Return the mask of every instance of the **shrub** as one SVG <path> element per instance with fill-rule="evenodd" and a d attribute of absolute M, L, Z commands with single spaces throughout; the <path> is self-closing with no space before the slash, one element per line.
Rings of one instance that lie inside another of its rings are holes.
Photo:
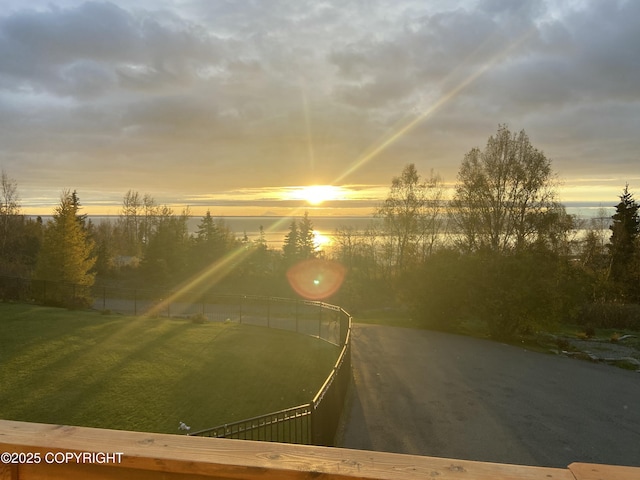
<path fill-rule="evenodd" d="M 192 315 L 190 318 L 193 324 L 203 324 L 208 320 L 206 316 L 201 313 L 197 313 L 199 314 Z"/>
<path fill-rule="evenodd" d="M 63 305 L 67 308 L 71 310 L 76 310 L 85 309 L 91 306 L 92 302 L 92 299 L 87 297 L 81 296 L 74 296 L 63 300 Z"/>
<path fill-rule="evenodd" d="M 442 250 L 430 256 L 422 266 L 409 274 L 404 280 L 404 289 L 413 314 L 424 327 L 440 330 L 455 331 L 466 316 L 469 306 L 473 303 L 469 296 L 471 292 L 469 284 L 473 276 L 471 272 L 475 263 L 473 258 L 464 256 L 453 250 Z"/>
<path fill-rule="evenodd" d="M 409 301 L 422 324 L 428 328 L 455 330 L 465 321 L 485 325 L 489 334 L 494 338 L 509 339 L 521 334 L 531 334 L 542 328 L 547 328 L 561 322 L 572 320 L 584 298 L 582 283 L 575 270 L 564 259 L 535 251 L 512 254 L 470 253 L 465 254 L 454 250 L 442 250 L 430 256 L 421 267 L 416 269 L 405 285 Z"/>

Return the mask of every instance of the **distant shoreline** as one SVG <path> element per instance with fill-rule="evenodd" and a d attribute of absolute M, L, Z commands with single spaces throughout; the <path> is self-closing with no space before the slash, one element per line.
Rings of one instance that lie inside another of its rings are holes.
<path fill-rule="evenodd" d="M 261 227 L 266 243 L 273 247 L 282 246 L 292 221 L 300 219 L 302 215 L 288 216 L 277 216 L 273 215 L 265 216 L 212 215 L 213 218 L 223 220 L 225 224 L 231 231 L 235 237 L 240 239 L 246 236 L 251 241 L 259 240 Z M 374 225 L 380 225 L 382 220 L 371 215 L 365 216 L 355 216 L 351 215 L 339 216 L 310 216 L 316 234 L 326 239 L 325 247 L 329 248 L 334 241 L 336 231 L 344 227 L 352 229 L 352 233 L 364 232 Z M 198 215 L 189 215 L 187 222 L 188 234 L 195 234 L 198 230 L 198 225 L 203 217 Z M 101 221 L 116 221 L 122 215 L 93 215 L 88 214 L 87 218 L 98 225 Z M 587 216 L 577 214 L 578 218 L 586 221 L 590 219 L 603 220 L 604 229 L 608 229 L 611 216 L 598 217 L 594 215 Z M 39 217 L 45 222 L 49 221 L 54 215 L 40 215 Z M 580 232 L 589 226 L 586 224 L 577 228 Z M 25 217 L 36 219 L 39 215 L 25 215 Z M 610 210 L 612 215 L 615 209 L 611 207 Z M 573 213 L 568 207 L 567 213 Z"/>

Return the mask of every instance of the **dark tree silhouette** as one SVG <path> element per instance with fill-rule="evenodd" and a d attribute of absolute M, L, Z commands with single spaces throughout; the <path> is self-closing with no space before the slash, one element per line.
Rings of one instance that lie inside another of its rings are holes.
<path fill-rule="evenodd" d="M 640 237 L 640 221 L 638 213 L 640 207 L 626 185 L 616 207 L 616 213 L 612 216 L 611 235 L 608 247 L 611 255 L 611 276 L 613 281 L 617 283 L 624 298 L 633 301 L 638 301 L 640 297 L 638 286 L 640 280 L 639 263 L 640 249 L 639 245 Z"/>
<path fill-rule="evenodd" d="M 506 125 L 501 125 L 496 135 L 490 137 L 484 150 L 475 148 L 466 154 L 458 174 L 458 181 L 451 207 L 452 217 L 461 237 L 460 246 L 469 251 L 485 250 L 496 252 L 525 249 L 529 245 L 547 236 L 550 230 L 559 226 L 553 219 L 565 219 L 564 209 L 555 199 L 551 162 L 538 150 L 532 146 L 524 130 L 517 134 L 511 133 Z"/>

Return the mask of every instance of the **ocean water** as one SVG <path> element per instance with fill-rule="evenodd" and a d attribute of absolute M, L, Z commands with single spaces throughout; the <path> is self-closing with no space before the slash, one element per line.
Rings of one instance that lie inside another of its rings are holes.
<path fill-rule="evenodd" d="M 270 248 L 279 248 L 284 241 L 285 236 L 289 231 L 291 222 L 295 219 L 299 221 L 300 217 L 217 217 L 223 219 L 225 223 L 237 237 L 243 238 L 245 233 L 250 240 L 258 240 L 260 233 L 260 227 L 262 226 L 265 234 L 265 238 Z M 372 217 L 310 217 L 316 237 L 330 240 L 337 229 L 346 227 L 361 231 L 367 229 L 371 223 L 377 221 Z M 195 232 L 202 218 L 191 218 L 189 222 L 189 230 Z"/>
<path fill-rule="evenodd" d="M 266 241 L 270 249 L 277 249 L 281 248 L 292 221 L 301 219 L 301 217 L 255 216 L 215 216 L 214 219 L 222 219 L 236 237 L 241 239 L 246 235 L 251 242 L 259 239 L 261 225 L 264 231 Z M 310 217 L 316 237 L 317 242 L 321 248 L 329 249 L 334 235 L 337 229 L 348 228 L 363 232 L 373 224 L 379 224 L 380 220 L 371 216 L 332 216 Z M 615 212 L 611 206 L 604 213 L 598 206 L 590 204 L 574 204 L 566 207 L 567 213 L 575 215 L 579 218 L 587 220 L 603 213 L 608 217 Z M 119 216 L 94 216 L 88 215 L 89 219 L 96 224 L 106 221 L 116 222 Z M 193 216 L 188 221 L 188 228 L 190 233 L 195 233 L 202 218 L 201 216 Z M 45 222 L 52 217 L 42 216 Z"/>
<path fill-rule="evenodd" d="M 214 216 L 214 219 L 222 219 L 235 236 L 241 239 L 246 235 L 251 242 L 259 239 L 261 225 L 264 231 L 265 239 L 270 249 L 277 249 L 281 248 L 292 221 L 301 219 L 301 217 L 251 216 Z M 376 219 L 371 216 L 365 217 L 310 217 L 316 237 L 322 243 L 330 243 L 332 237 L 338 228 L 350 228 L 360 231 L 366 230 Z M 120 216 L 95 216 L 89 215 L 88 217 L 95 225 L 107 221 L 116 222 Z M 189 232 L 193 234 L 197 232 L 198 226 L 202 220 L 202 216 L 194 216 L 189 219 L 187 224 Z M 42 216 L 44 223 L 50 220 L 52 216 Z M 29 217 L 36 219 L 35 215 Z"/>

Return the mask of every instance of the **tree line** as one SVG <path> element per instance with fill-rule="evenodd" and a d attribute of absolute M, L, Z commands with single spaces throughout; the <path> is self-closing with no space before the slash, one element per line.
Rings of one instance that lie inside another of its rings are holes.
<path fill-rule="evenodd" d="M 424 179 L 413 164 L 406 165 L 399 176 L 393 177 L 387 198 L 374 210 L 370 227 L 360 232 L 345 224 L 335 232 L 332 251 L 319 253 L 314 243 L 313 223 L 307 214 L 292 221 L 281 249 L 269 249 L 262 228 L 257 241 L 233 233 L 222 219 L 213 217 L 209 210 L 201 219 L 194 234 L 188 232 L 189 209 L 177 213 L 165 205 L 158 205 L 150 195 L 131 190 L 124 195 L 119 218 L 94 225 L 83 213 L 77 191 L 64 191 L 51 221 L 31 220 L 21 215 L 17 184 L 3 171 L 0 181 L 0 274 L 89 285 L 97 283 L 136 287 L 173 287 L 202 273 L 203 268 L 225 263 L 209 289 L 218 293 L 250 293 L 272 295 L 294 295 L 286 280 L 286 271 L 302 260 L 323 256 L 344 266 L 348 273 L 341 288 L 332 300 L 356 312 L 375 308 L 390 307 L 406 309 L 425 327 L 453 330 L 473 322 L 495 337 L 511 337 L 564 322 L 640 326 L 640 227 L 637 203 L 626 185 L 611 219 L 593 219 L 587 225 L 567 212 L 557 197 L 557 180 L 549 159 L 532 145 L 525 131 L 514 133 L 502 124 L 483 149 L 473 148 L 462 158 L 452 199 L 445 199 L 443 179 L 433 170 Z"/>
<path fill-rule="evenodd" d="M 419 324 L 440 329 L 479 328 L 497 338 L 509 338 L 566 323 L 580 323 L 590 326 L 640 329 L 640 238 L 639 206 L 626 185 L 611 219 L 593 218 L 588 223 L 568 213 L 557 197 L 557 179 L 546 156 L 533 146 L 524 130 L 515 134 L 502 124 L 496 134 L 490 136 L 484 149 L 474 148 L 465 155 L 458 173 L 452 199 L 443 201 L 443 183 L 433 171 L 423 180 L 413 164 L 406 165 L 400 176 L 393 179 L 388 196 L 375 213 L 381 222 L 379 230 L 359 234 L 347 228 L 338 233 L 339 257 L 350 269 L 347 288 L 370 305 L 375 298 L 409 308 Z"/>

